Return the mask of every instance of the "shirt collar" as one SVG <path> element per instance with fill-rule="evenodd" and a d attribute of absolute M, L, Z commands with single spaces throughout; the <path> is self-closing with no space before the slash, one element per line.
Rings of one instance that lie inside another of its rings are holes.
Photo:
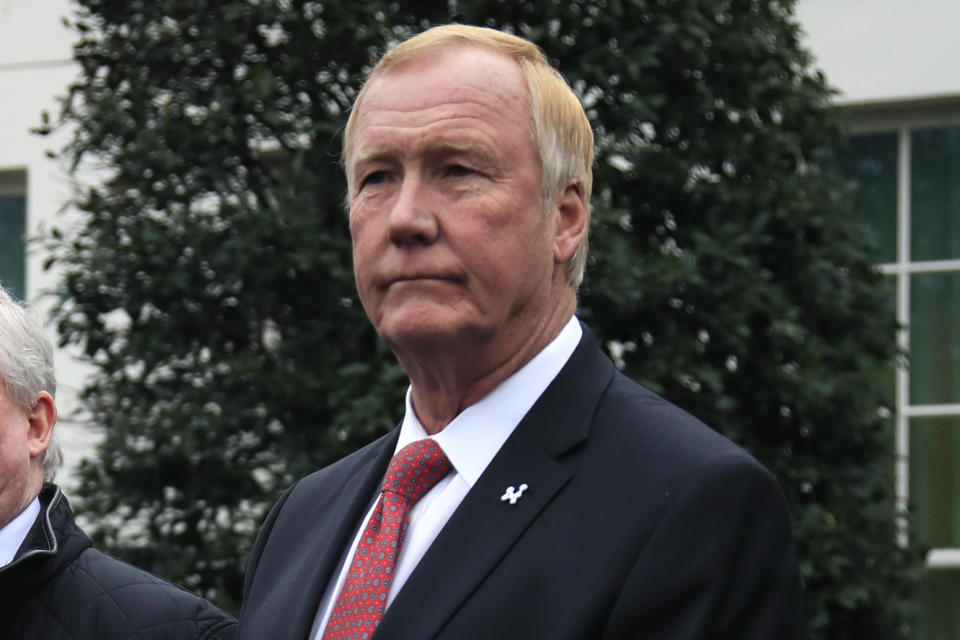
<path fill-rule="evenodd" d="M 7 565 L 12 561 L 40 513 L 40 505 L 39 498 L 35 497 L 25 510 L 0 530 L 0 567 Z"/>
<path fill-rule="evenodd" d="M 472 487 L 518 424 L 563 367 L 580 342 L 582 330 L 576 317 L 572 316 L 558 335 L 529 362 L 502 382 L 482 399 L 465 409 L 441 431 L 432 437 L 443 449 L 457 473 Z M 412 408 L 412 386 L 407 389 L 405 414 L 395 453 L 411 442 L 429 437 Z"/>

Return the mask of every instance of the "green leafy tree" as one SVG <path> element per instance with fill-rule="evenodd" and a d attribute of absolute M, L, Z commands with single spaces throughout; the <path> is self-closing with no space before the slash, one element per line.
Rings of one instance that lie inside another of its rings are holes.
<path fill-rule="evenodd" d="M 320 4 L 171 1 L 84 1 L 74 22 L 81 38 L 74 51 L 83 73 L 71 88 L 64 115 L 76 128 L 68 157 L 101 167 L 106 179 L 75 198 L 83 217 L 83 230 L 55 242 L 54 258 L 64 269 L 59 325 L 64 341 L 80 343 L 98 372 L 84 391 L 85 406 L 107 435 L 95 459 L 82 467 L 82 509 L 95 516 L 98 543 L 237 609 L 245 554 L 268 507 L 281 489 L 310 470 L 334 460 L 390 428 L 396 419 L 402 373 L 365 320 L 354 293 L 336 136 L 372 48 L 382 43 L 385 15 L 374 5 L 346 5 L 336 17 Z"/>
<path fill-rule="evenodd" d="M 392 40 L 450 19 L 509 29 L 539 43 L 584 99 L 597 133 L 592 254 L 580 310 L 624 371 L 745 445 L 779 475 L 793 512 L 814 638 L 909 637 L 918 553 L 897 545 L 887 387 L 895 352 L 889 292 L 871 268 L 863 230 L 853 222 L 848 187 L 820 165 L 842 138 L 827 108 L 830 91 L 799 44 L 790 2 L 747 0 L 548 0 L 538 3 L 466 0 L 438 3 L 156 0 L 81 0 L 73 22 L 81 37 L 74 53 L 83 70 L 64 103 L 63 120 L 75 128 L 67 159 L 101 166 L 106 179 L 74 198 L 83 226 L 50 242 L 53 259 L 64 272 L 57 315 L 63 341 L 80 344 L 97 370 L 83 394 L 93 421 L 107 429 L 96 459 L 84 465 L 80 506 L 96 520 L 97 542 L 236 609 L 245 554 L 266 511 L 282 487 L 390 429 L 401 412 L 404 375 L 367 323 L 353 289 L 338 151 L 340 130 L 365 69 Z"/>

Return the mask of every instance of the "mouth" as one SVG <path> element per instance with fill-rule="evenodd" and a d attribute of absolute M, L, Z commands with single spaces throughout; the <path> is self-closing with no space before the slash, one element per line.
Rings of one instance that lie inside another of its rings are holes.
<path fill-rule="evenodd" d="M 395 284 L 421 282 L 457 282 L 456 278 L 449 276 L 433 274 L 416 274 L 414 275 L 406 275 L 390 278 L 386 280 L 387 286 Z"/>
<path fill-rule="evenodd" d="M 427 285 L 455 285 L 461 282 L 461 279 L 449 274 L 431 273 L 412 273 L 391 276 L 383 279 L 383 290 L 388 290 L 393 287 L 403 288 L 408 286 Z"/>

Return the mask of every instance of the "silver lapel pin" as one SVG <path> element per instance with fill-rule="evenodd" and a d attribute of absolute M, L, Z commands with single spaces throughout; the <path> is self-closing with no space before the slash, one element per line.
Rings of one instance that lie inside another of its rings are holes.
<path fill-rule="evenodd" d="M 514 486 L 509 486 L 501 497 L 501 501 L 509 501 L 511 505 L 515 505 L 522 496 L 524 492 L 528 489 L 528 484 L 522 483 L 517 490 Z"/>

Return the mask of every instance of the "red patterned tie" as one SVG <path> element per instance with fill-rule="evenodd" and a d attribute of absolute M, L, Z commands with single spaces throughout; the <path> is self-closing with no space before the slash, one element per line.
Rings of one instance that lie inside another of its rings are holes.
<path fill-rule="evenodd" d="M 451 465 L 441 448 L 432 439 L 423 439 L 407 445 L 392 458 L 385 476 L 381 495 L 351 561 L 350 569 L 328 621 L 322 640 L 366 640 L 372 635 L 384 612 L 392 580 L 392 572 L 409 524 L 409 512 L 417 501 L 449 472 Z"/>

